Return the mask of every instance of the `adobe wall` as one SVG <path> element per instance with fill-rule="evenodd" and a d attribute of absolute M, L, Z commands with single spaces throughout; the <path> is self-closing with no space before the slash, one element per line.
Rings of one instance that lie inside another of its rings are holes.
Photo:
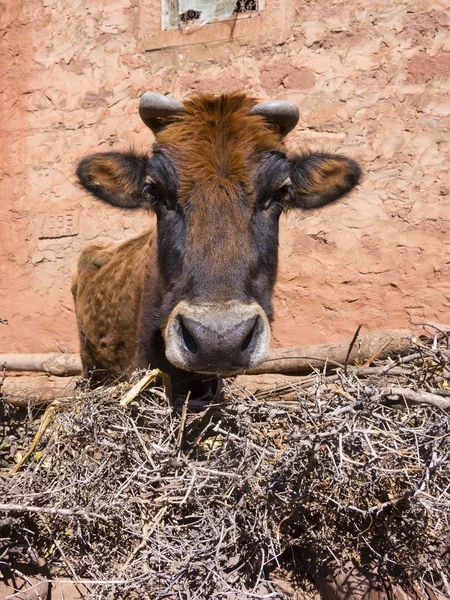
<path fill-rule="evenodd" d="M 139 213 L 127 214 L 94 201 L 76 186 L 73 174 L 77 160 L 90 151 L 148 147 L 153 139 L 137 115 L 137 99 L 147 88 L 171 94 L 180 99 L 194 92 L 248 91 L 261 98 L 288 99 L 298 103 L 301 115 L 299 126 L 287 141 L 291 149 L 308 147 L 347 153 L 360 161 L 367 176 L 357 192 L 340 204 L 308 214 L 294 213 L 282 218 L 280 273 L 275 295 L 276 319 L 273 329 L 275 346 L 325 342 L 351 335 L 360 322 L 372 329 L 401 327 L 419 321 L 450 322 L 450 150 L 449 127 L 450 47 L 448 1 L 369 0 L 287 1 L 285 41 L 271 37 L 147 52 L 140 39 L 142 13 L 138 0 L 7 0 L 0 4 L 2 78 L 0 86 L 0 317 L 9 319 L 9 326 L 0 326 L 0 352 L 78 351 L 78 343 L 69 283 L 81 247 L 87 243 L 121 239 L 143 229 L 149 217 Z"/>

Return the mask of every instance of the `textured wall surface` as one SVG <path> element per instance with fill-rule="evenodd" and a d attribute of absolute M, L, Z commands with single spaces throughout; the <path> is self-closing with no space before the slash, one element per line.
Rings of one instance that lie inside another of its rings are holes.
<path fill-rule="evenodd" d="M 0 317 L 9 318 L 9 326 L 0 326 L 0 351 L 36 352 L 78 350 L 75 320 L 69 286 L 80 248 L 91 241 L 120 240 L 142 229 L 150 217 L 140 213 L 128 214 L 96 202 L 78 188 L 73 175 L 77 160 L 91 151 L 148 147 L 153 139 L 137 115 L 137 99 L 147 88 L 173 94 L 180 99 L 191 93 L 246 90 L 262 98 L 290 99 L 299 105 L 301 116 L 299 126 L 287 139 L 292 150 L 307 147 L 347 153 L 360 161 L 367 175 L 360 188 L 342 203 L 309 214 L 294 213 L 282 218 L 280 269 L 275 301 L 274 345 L 318 343 L 351 335 L 359 322 L 371 329 L 396 327 L 427 320 L 450 322 L 450 99 L 450 72 L 449 1 L 440 0 L 340 0 L 286 2 L 291 7 L 284 39 L 242 40 L 148 52 L 140 40 L 142 13 L 138 0 L 0 0 L 0 60 L 3 68 L 0 83 Z"/>

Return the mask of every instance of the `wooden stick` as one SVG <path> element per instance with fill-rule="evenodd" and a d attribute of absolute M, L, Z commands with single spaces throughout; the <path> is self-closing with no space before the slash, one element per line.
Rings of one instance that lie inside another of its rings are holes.
<path fill-rule="evenodd" d="M 450 409 L 450 399 L 431 393 L 420 390 L 421 391 L 416 391 L 406 388 L 393 387 L 381 390 L 381 396 L 390 396 L 394 395 L 398 396 L 408 403 L 434 406 L 441 409 L 446 410 Z"/>
<path fill-rule="evenodd" d="M 82 369 L 81 360 L 79 354 L 45 353 L 47 354 L 12 354 L 0 354 L 0 365 L 5 364 L 7 371 L 14 371 L 43 372 L 56 376 L 79 375 Z"/>
<path fill-rule="evenodd" d="M 44 375 L 33 376 L 29 375 L 21 375 L 23 376 L 6 377 L 2 385 L 1 391 L 6 401 L 13 406 L 21 407 L 25 407 L 31 404 L 36 406 L 49 404 L 56 399 L 63 399 L 72 397 L 75 393 L 77 377 L 56 377 Z"/>
<path fill-rule="evenodd" d="M 314 367 L 320 369 L 327 363 L 332 366 L 345 364 L 350 342 L 350 340 L 338 343 L 275 349 L 271 351 L 269 359 L 247 371 L 247 374 L 275 373 L 280 374 L 299 374 L 312 371 Z M 410 349 L 410 340 L 414 335 L 414 331 L 406 329 L 379 331 L 358 336 L 358 342 L 352 349 L 348 358 L 347 364 L 364 363 L 372 355 L 377 354 L 377 359 L 382 359 L 392 354 L 405 354 Z"/>

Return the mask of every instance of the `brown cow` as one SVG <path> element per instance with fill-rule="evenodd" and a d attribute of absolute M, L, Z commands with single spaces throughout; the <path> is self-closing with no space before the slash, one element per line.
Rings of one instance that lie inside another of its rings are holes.
<path fill-rule="evenodd" d="M 282 211 L 292 208 L 317 208 L 335 200 L 351 190 L 360 178 L 360 168 L 353 160 L 339 155 L 320 154 L 288 154 L 282 139 L 298 122 L 298 108 L 289 102 L 268 102 L 260 104 L 241 93 L 218 96 L 202 95 L 182 103 L 156 93 L 146 92 L 140 102 L 140 116 L 157 136 L 151 155 L 110 152 L 88 156 L 80 162 L 77 172 L 81 184 L 94 195 L 111 204 L 127 209 L 146 208 L 156 213 L 157 225 L 123 244 L 93 245 L 82 251 L 73 287 L 81 344 L 81 354 L 85 375 L 94 372 L 94 382 L 123 376 L 136 367 L 157 367 L 170 374 L 178 392 L 199 396 L 217 387 L 218 376 L 240 372 L 266 359 L 269 350 L 272 295 L 277 269 L 278 241 L 278 221 Z"/>

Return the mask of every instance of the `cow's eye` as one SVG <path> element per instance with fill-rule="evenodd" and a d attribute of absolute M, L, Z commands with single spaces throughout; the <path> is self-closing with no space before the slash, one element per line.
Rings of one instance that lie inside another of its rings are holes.
<path fill-rule="evenodd" d="M 272 195 L 264 204 L 263 208 L 267 209 L 274 204 L 278 204 L 280 205 L 284 203 L 291 196 L 292 192 L 292 183 L 289 177 L 287 177 L 282 184 Z"/>
<path fill-rule="evenodd" d="M 150 197 L 154 198 L 158 196 L 159 187 L 157 183 L 153 180 L 151 179 L 147 179 L 144 184 L 142 191 L 144 196 Z"/>
<path fill-rule="evenodd" d="M 158 182 L 151 179 L 147 179 L 144 184 L 142 191 L 143 194 L 148 200 L 153 207 L 155 207 L 160 204 L 166 204 L 166 196 L 164 188 Z"/>
<path fill-rule="evenodd" d="M 285 179 L 285 180 L 278 190 L 277 189 L 277 193 L 280 197 L 284 198 L 292 193 L 292 182 L 290 178 L 289 177 Z"/>

